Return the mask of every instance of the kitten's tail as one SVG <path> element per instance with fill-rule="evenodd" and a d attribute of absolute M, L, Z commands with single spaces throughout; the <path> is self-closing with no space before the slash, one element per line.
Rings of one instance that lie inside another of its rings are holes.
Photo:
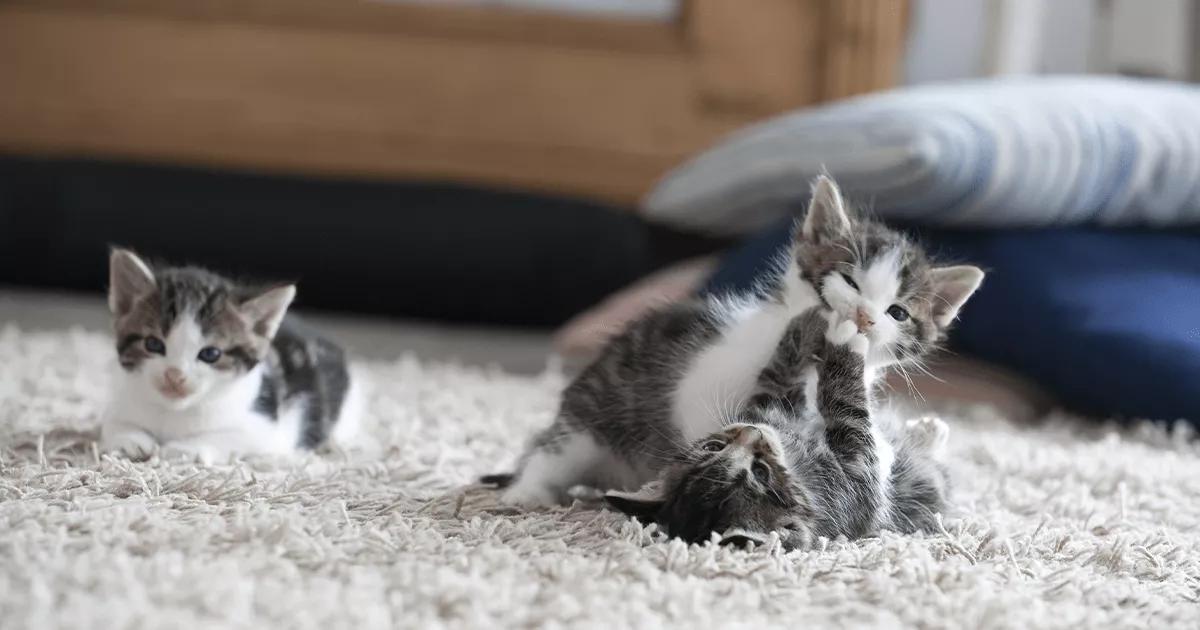
<path fill-rule="evenodd" d="M 506 488 L 511 485 L 515 478 L 515 473 L 497 473 L 497 474 L 482 475 L 479 480 L 481 484 L 496 486 L 496 488 Z"/>

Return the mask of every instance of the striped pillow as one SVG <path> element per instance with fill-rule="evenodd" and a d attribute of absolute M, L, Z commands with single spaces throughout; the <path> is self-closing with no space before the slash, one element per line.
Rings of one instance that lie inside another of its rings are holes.
<path fill-rule="evenodd" d="M 764 228 L 806 200 L 810 179 L 824 170 L 833 175 L 849 196 L 870 205 L 880 217 L 954 226 L 1003 227 L 1091 224 L 1110 226 L 1200 224 L 1200 88 L 1185 84 L 1117 78 L 1045 77 L 969 82 L 895 90 L 795 112 L 747 128 L 669 173 L 644 200 L 644 212 L 651 219 L 715 233 L 738 234 Z"/>

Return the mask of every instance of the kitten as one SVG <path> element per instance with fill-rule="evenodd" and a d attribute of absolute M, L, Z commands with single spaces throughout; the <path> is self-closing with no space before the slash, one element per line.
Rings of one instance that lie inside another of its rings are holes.
<path fill-rule="evenodd" d="M 757 392 L 751 396 L 734 423 L 678 451 L 656 480 L 633 493 L 614 491 L 605 496 L 609 504 L 645 522 L 658 522 L 669 534 L 691 542 L 705 542 L 714 532 L 723 535 L 722 544 L 765 543 L 773 531 L 779 534 L 786 549 L 808 546 L 816 537 L 854 539 L 885 528 L 898 532 L 931 531 L 936 525 L 935 515 L 945 510 L 948 478 L 942 459 L 949 429 L 941 420 L 924 418 L 893 427 L 894 415 L 884 410 L 871 410 L 864 363 L 869 341 L 854 322 L 844 321 L 829 325 L 830 312 L 816 308 L 792 320 L 770 363 L 759 376 Z M 817 371 L 815 399 L 809 404 L 808 383 L 800 375 L 812 365 Z M 891 461 L 884 470 L 879 460 L 884 443 L 889 449 Z"/>
<path fill-rule="evenodd" d="M 110 258 L 109 306 L 114 318 L 117 358 L 121 369 L 114 383 L 112 402 L 102 424 L 102 448 L 145 457 L 158 446 L 189 453 L 208 463 L 238 453 L 283 453 L 316 448 L 330 439 L 349 439 L 356 421 L 352 385 L 343 350 L 284 314 L 295 296 L 294 285 L 257 288 L 241 285 L 209 271 L 193 267 L 151 267 L 129 250 L 114 249 Z"/>
<path fill-rule="evenodd" d="M 884 367 L 914 362 L 934 348 L 962 306 L 982 280 L 983 272 L 971 266 L 933 267 L 920 247 L 884 225 L 850 214 L 834 181 L 822 176 L 814 182 L 812 201 L 777 276 L 769 280 L 761 296 L 713 299 L 673 305 L 631 324 L 565 389 L 558 416 L 551 426 L 535 435 L 513 474 L 484 478 L 505 486 L 502 502 L 540 507 L 566 501 L 566 490 L 579 484 L 611 489 L 640 488 L 708 436 L 723 430 L 755 392 L 759 379 L 793 319 L 817 306 L 827 312 L 827 333 L 857 331 L 852 344 L 862 353 L 862 388 L 869 393 Z M 880 429 L 866 421 L 864 439 L 873 442 L 875 477 L 887 480 L 898 456 Z M 813 402 L 817 393 L 817 363 L 808 363 L 795 378 L 805 384 L 789 392 Z"/>

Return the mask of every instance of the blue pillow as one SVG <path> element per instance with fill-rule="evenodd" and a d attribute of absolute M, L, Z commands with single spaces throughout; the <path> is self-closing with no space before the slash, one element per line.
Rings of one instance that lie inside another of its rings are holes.
<path fill-rule="evenodd" d="M 947 227 L 1115 226 L 1200 224 L 1200 87 L 1183 83 L 1102 77 L 1031 77 L 910 87 L 801 110 L 741 130 L 667 174 L 644 201 L 643 213 L 653 220 L 723 234 L 750 234 L 785 216 L 789 205 L 806 201 L 812 177 L 824 171 L 832 175 L 849 197 L 873 202 L 874 212 L 887 220 L 906 220 Z"/>
<path fill-rule="evenodd" d="M 1189 232 L 1115 231 L 1087 228 L 1034 231 L 977 231 L 917 230 L 933 253 L 948 260 L 970 261 L 989 270 L 983 286 L 967 304 L 950 339 L 957 351 L 1015 369 L 1054 393 L 1065 407 L 1088 415 L 1171 420 L 1185 418 L 1200 424 L 1200 234 Z M 706 292 L 746 291 L 788 239 L 789 223 L 767 230 L 727 255 L 708 283 Z"/>

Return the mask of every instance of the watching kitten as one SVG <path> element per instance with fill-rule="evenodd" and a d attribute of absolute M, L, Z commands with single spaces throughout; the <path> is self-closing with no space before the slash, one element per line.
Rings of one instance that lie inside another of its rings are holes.
<path fill-rule="evenodd" d="M 114 318 L 117 356 L 121 370 L 115 381 L 111 406 L 102 422 L 102 448 L 143 458 L 159 446 L 195 455 L 207 464 L 235 453 L 287 453 L 299 449 L 313 449 L 331 439 L 349 439 L 357 419 L 351 407 L 353 389 L 343 350 L 285 315 L 296 291 L 293 285 L 258 288 L 242 285 L 203 269 L 192 267 L 151 267 L 129 250 L 115 248 L 110 257 L 109 306 Z"/>
<path fill-rule="evenodd" d="M 881 371 L 888 366 L 913 364 L 933 349 L 984 275 L 971 266 L 932 267 L 921 247 L 886 226 L 849 213 L 835 184 L 823 176 L 814 182 L 812 201 L 777 277 L 770 279 L 764 297 L 710 299 L 670 306 L 628 326 L 565 391 L 555 424 L 536 435 L 514 474 L 484 478 L 505 486 L 502 502 L 536 506 L 563 502 L 568 489 L 578 484 L 625 490 L 639 488 L 740 417 L 760 386 L 760 374 L 771 379 L 768 363 L 787 347 L 779 343 L 797 316 L 806 313 L 823 319 L 817 340 L 826 345 L 848 377 L 834 379 L 825 367 L 830 392 L 847 383 L 859 383 L 848 392 L 857 398 L 848 424 L 823 416 L 817 406 L 819 366 L 800 351 L 781 361 L 779 394 L 766 396 L 788 401 L 785 415 L 809 427 L 837 427 L 831 437 L 868 441 L 875 496 L 888 497 L 897 454 L 892 442 L 871 422 L 869 394 Z M 791 462 L 792 454 L 775 449 L 778 462 Z"/>

